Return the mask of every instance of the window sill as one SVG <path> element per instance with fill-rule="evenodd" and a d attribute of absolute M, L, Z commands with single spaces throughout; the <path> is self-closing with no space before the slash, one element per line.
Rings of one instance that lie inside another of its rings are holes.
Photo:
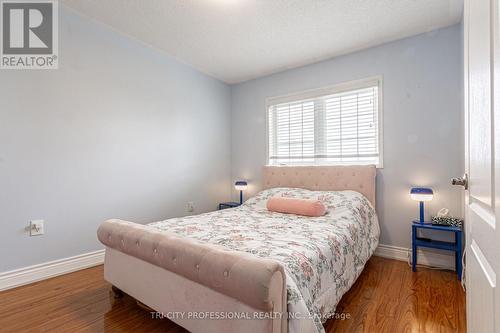
<path fill-rule="evenodd" d="M 289 167 L 298 166 L 323 166 L 321 167 L 330 166 L 362 166 L 375 165 L 376 169 L 382 169 L 384 168 L 382 163 L 377 164 L 369 163 L 364 164 L 348 163 L 343 164 L 341 163 L 267 163 L 266 166 L 273 166 L 277 167 L 282 166 L 291 166 Z"/>

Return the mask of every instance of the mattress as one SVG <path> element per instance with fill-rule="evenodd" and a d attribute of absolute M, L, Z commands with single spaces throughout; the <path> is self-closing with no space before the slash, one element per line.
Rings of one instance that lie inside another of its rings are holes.
<path fill-rule="evenodd" d="M 238 207 L 204 214 L 170 219 L 149 224 L 152 228 L 173 233 L 179 236 L 218 245 L 231 250 L 242 251 L 261 257 L 276 260 L 283 266 L 286 274 L 289 332 L 325 332 L 322 323 L 335 314 L 335 308 L 341 298 L 354 283 L 378 245 L 380 229 L 375 211 L 368 199 L 358 192 L 352 191 L 313 191 L 289 188 L 273 188 L 261 192 Z M 308 217 L 271 212 L 266 209 L 266 201 L 273 196 L 280 196 L 321 200 L 327 206 L 327 213 L 320 217 Z"/>

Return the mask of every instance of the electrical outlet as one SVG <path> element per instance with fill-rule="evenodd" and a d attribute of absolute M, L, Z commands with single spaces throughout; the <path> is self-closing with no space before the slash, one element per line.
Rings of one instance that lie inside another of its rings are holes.
<path fill-rule="evenodd" d="M 187 205 L 187 211 L 190 212 L 194 212 L 194 202 L 188 202 Z"/>
<path fill-rule="evenodd" d="M 30 236 L 44 235 L 44 220 L 33 220 L 31 221 L 30 222 Z"/>

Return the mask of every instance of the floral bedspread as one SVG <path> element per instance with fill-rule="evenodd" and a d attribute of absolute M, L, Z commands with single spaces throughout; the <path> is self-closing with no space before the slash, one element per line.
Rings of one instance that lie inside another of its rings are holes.
<path fill-rule="evenodd" d="M 337 303 L 343 295 L 353 284 L 378 245 L 379 231 L 378 220 L 374 209 L 366 197 L 356 191 L 310 191 L 302 189 L 282 188 L 275 188 L 263 191 L 247 201 L 240 207 L 180 218 L 175 218 L 149 224 L 152 227 L 201 241 L 224 246 L 233 250 L 249 252 L 261 257 L 277 260 L 283 265 L 287 276 L 287 292 L 289 319 L 289 332 L 325 332 L 322 323 L 334 314 Z M 283 196 L 321 200 L 327 207 L 326 215 L 316 218 L 270 212 L 266 208 L 266 201 L 273 196 Z"/>

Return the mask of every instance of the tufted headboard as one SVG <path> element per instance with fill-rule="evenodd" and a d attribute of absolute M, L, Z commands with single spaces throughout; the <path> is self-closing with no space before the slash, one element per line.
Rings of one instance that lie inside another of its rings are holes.
<path fill-rule="evenodd" d="M 361 193 L 366 196 L 373 206 L 375 206 L 375 185 L 376 169 L 374 165 L 369 165 L 365 166 L 264 166 L 262 176 L 264 189 L 279 187 L 289 187 L 302 188 L 312 190 L 336 191 L 337 190 L 353 190 Z"/>

